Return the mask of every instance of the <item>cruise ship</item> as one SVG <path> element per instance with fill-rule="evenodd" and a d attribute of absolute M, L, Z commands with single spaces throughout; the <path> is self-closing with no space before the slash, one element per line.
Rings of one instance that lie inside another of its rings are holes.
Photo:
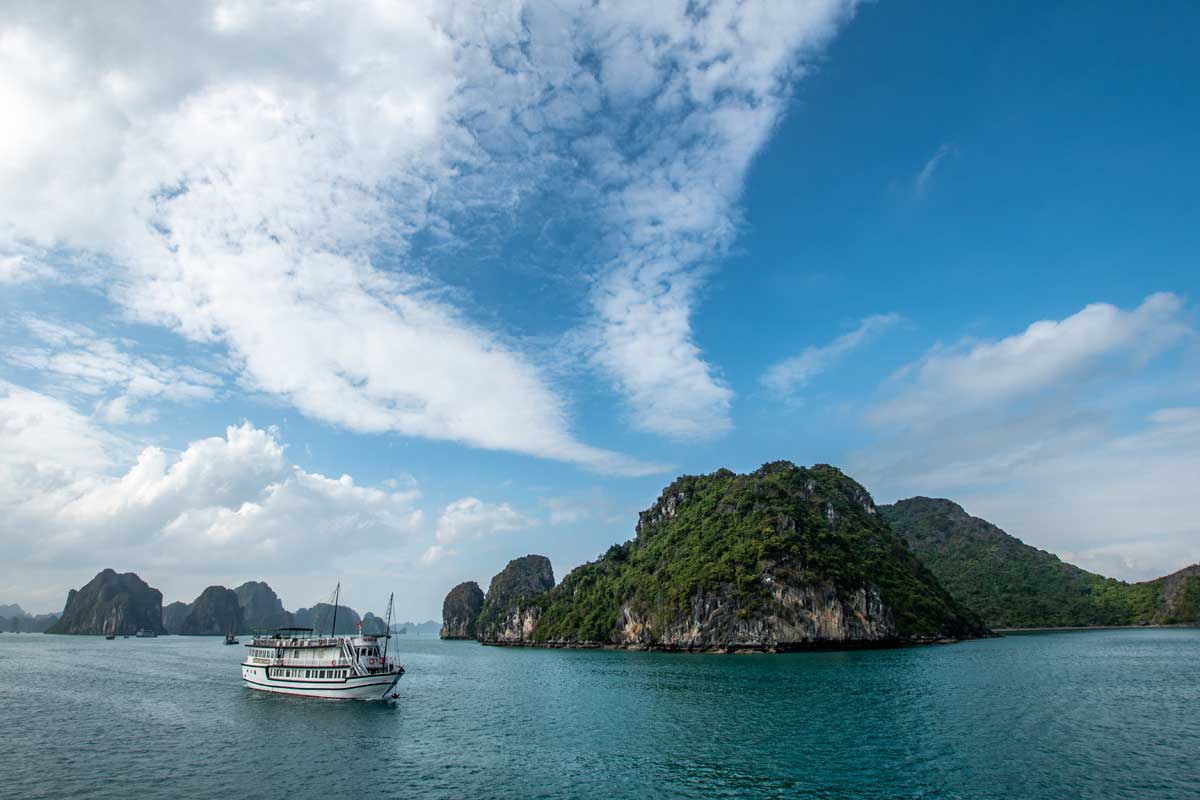
<path fill-rule="evenodd" d="M 244 685 L 253 689 L 281 694 L 327 699 L 358 700 L 385 700 L 395 697 L 395 686 L 405 670 L 396 658 L 387 654 L 388 636 L 362 635 L 359 622 L 360 633 L 356 635 L 317 634 L 312 628 L 279 628 L 268 634 L 256 634 L 247 645 L 247 654 L 241 666 Z"/>

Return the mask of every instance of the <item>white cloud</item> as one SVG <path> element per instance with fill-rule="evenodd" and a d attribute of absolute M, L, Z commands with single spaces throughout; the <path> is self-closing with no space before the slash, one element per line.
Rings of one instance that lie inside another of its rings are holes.
<path fill-rule="evenodd" d="M 152 446 L 142 450 L 131 468 L 122 467 L 130 445 L 96 430 L 87 419 L 61 401 L 9 384 L 0 384 L 0 510 L 6 520 L 8 562 L 67 568 L 75 564 L 96 564 L 96 553 L 103 553 L 105 562 L 168 568 L 175 574 L 209 570 L 237 571 L 268 568 L 285 559 L 292 570 L 298 556 L 318 569 L 359 552 L 394 549 L 419 528 L 422 514 L 415 506 L 417 491 L 361 487 L 348 476 L 334 479 L 307 472 L 289 462 L 275 432 L 244 425 L 228 428 L 224 436 L 195 441 L 177 455 Z"/>
<path fill-rule="evenodd" d="M 110 277 L 109 293 L 138 318 L 170 327 L 192 339 L 227 345 L 246 385 L 284 398 L 308 415 L 359 431 L 391 431 L 559 459 L 606 471 L 643 473 L 659 467 L 582 444 L 570 435 L 565 404 L 533 364 L 495 335 L 472 324 L 430 292 L 437 287 L 373 266 L 372 255 L 385 248 L 402 257 L 412 232 L 436 223 L 430 205 L 439 185 L 452 195 L 455 175 L 479 156 L 465 125 L 455 61 L 478 42 L 455 42 L 444 31 L 456 14 L 437 4 L 378 4 L 347 14 L 338 7 L 310 3 L 272 10 L 236 5 L 129 9 L 118 27 L 103 10 L 29 3 L 12 9 L 0 33 L 0 95 L 11 120 L 0 135 L 0 153 L 20 153 L 20 158 L 0 158 L 0 202 L 9 241 L 105 254 L 121 273 Z M 87 142 L 63 152 L 61 141 Z"/>
<path fill-rule="evenodd" d="M 826 345 L 806 347 L 800 354 L 772 365 L 760 380 L 764 386 L 779 394 L 789 394 L 803 387 L 815 376 L 827 370 L 830 366 L 856 349 L 867 344 L 902 321 L 902 316 L 893 313 L 865 317 L 855 329 L 839 336 Z"/>
<path fill-rule="evenodd" d="M 968 487 L 963 497 L 974 513 L 993 521 L 1027 541 L 1056 551 L 1063 559 L 1102 574 L 1131 579 L 1146 579 L 1160 576 L 1200 561 L 1200 522 L 1196 518 L 1191 476 L 1200 475 L 1200 407 L 1162 409 L 1153 413 L 1139 431 L 1059 452 L 1028 464 L 1014 474 L 1000 492 L 983 487 Z"/>
<path fill-rule="evenodd" d="M 506 503 L 490 504 L 473 497 L 465 497 L 446 506 L 437 523 L 435 543 L 424 552 L 421 559 L 423 563 L 430 564 L 444 557 L 456 554 L 453 544 L 479 539 L 499 533 L 518 529 L 530 524 L 526 518 Z"/>
<path fill-rule="evenodd" d="M 96 255 L 109 269 L 108 291 L 131 315 L 228 348 L 244 384 L 290 401 L 309 416 L 360 431 L 390 431 L 558 459 L 606 471 L 645 473 L 659 468 L 578 442 L 571 433 L 566 405 L 539 368 L 497 332 L 474 324 L 437 294 L 439 286 L 405 265 L 411 235 L 422 230 L 469 240 L 474 210 L 514 208 L 523 196 L 553 187 L 570 192 L 610 235 L 593 281 L 599 363 L 631 401 L 635 426 L 677 437 L 707 436 L 728 429 L 730 392 L 695 344 L 689 320 L 703 269 L 729 245 L 736 229 L 736 203 L 747 168 L 781 113 L 789 85 L 846 14 L 847 4 L 832 1 L 741 4 L 721 1 L 702 7 L 671 1 L 640 7 L 532 3 L 493 8 L 454 3 L 367 3 L 347 15 L 341 6 L 313 3 L 265 7 L 232 3 L 127 8 L 117 26 L 106 9 L 36 3 L 13 5 L 0 29 L 0 99 L 8 120 L 0 134 L 0 241 Z"/>
<path fill-rule="evenodd" d="M 4 478 L 0 482 L 0 497 L 7 506 L 20 500 L 28 493 L 39 493 L 49 487 L 78 480 L 80 476 L 103 471 L 109 464 L 111 451 L 119 448 L 119 440 L 93 427 L 88 420 L 61 401 L 7 382 L 0 379 L 0 434 L 4 446 L 0 450 L 0 465 Z"/>
<path fill-rule="evenodd" d="M 866 418 L 882 437 L 850 458 L 847 467 L 883 501 L 915 494 L 947 496 L 1030 543 L 1114 577 L 1143 578 L 1172 571 L 1200 557 L 1200 533 L 1186 476 L 1200 473 L 1200 418 L 1193 407 L 1163 408 L 1146 415 L 1139 410 L 1189 390 L 1168 371 L 1147 380 L 1155 357 L 1165 358 L 1165 350 L 1196 338 L 1179 297 L 1158 293 L 1131 310 L 1095 303 L 1060 321 L 1038 321 L 1020 333 L 996 341 L 970 342 L 936 350 L 898 373 L 882 389 L 891 396 L 867 411 Z"/>
<path fill-rule="evenodd" d="M 1106 303 L 1095 303 L 1060 321 L 1050 320 L 1035 322 L 1023 332 L 994 342 L 966 343 L 953 348 L 936 350 L 899 373 L 897 395 L 870 410 L 869 421 L 882 428 L 940 426 L 947 417 L 978 410 L 1013 408 L 1015 404 L 1046 391 L 1071 388 L 1089 380 L 1114 362 L 1140 364 L 1193 332 L 1182 317 L 1183 301 L 1175 295 L 1163 293 L 1149 296 L 1139 307 L 1127 312 Z"/>

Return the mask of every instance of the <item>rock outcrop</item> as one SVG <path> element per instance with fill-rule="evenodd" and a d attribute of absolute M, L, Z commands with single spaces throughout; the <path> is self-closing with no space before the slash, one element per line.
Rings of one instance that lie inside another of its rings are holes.
<path fill-rule="evenodd" d="M 259 581 L 249 581 L 236 588 L 235 592 L 242 610 L 242 620 L 243 626 L 239 633 L 250 633 L 257 630 L 267 631 L 295 625 L 294 616 L 284 608 L 279 598 L 267 583 Z"/>
<path fill-rule="evenodd" d="M 823 464 L 804 469 L 787 462 L 773 462 L 745 476 L 724 469 L 710 475 L 682 477 L 669 485 L 655 504 L 640 515 L 634 539 L 613 547 L 596 561 L 573 570 L 560 584 L 537 596 L 533 591 L 547 584 L 518 584 L 517 602 L 489 589 L 478 637 L 483 643 L 699 651 L 766 651 L 896 645 L 966 638 L 988 634 L 978 617 L 954 599 L 881 518 L 867 490 L 835 468 Z M 502 572 L 499 589 L 510 583 Z"/>
<path fill-rule="evenodd" d="M 191 612 L 191 605 L 180 601 L 176 601 L 169 604 L 163 608 L 162 620 L 163 626 L 167 633 L 173 635 L 182 634 L 185 622 L 188 616 Z"/>
<path fill-rule="evenodd" d="M 311 608 L 301 608 L 294 613 L 295 625 L 299 627 L 313 628 L 317 633 L 329 633 L 334 620 L 334 608 L 332 604 L 326 603 L 319 603 Z M 336 621 L 336 634 L 350 634 L 357 633 L 360 616 L 354 609 L 339 604 L 337 608 Z"/>
<path fill-rule="evenodd" d="M 531 554 L 510 561 L 505 568 L 492 579 L 476 624 L 476 635 L 481 642 L 495 644 L 517 644 L 530 641 L 540 615 L 542 598 L 555 584 L 551 562 L 544 556 Z"/>
<path fill-rule="evenodd" d="M 237 594 L 232 590 L 222 586 L 208 586 L 190 606 L 190 610 L 182 625 L 180 633 L 184 635 L 221 635 L 242 630 L 242 613 Z"/>
<path fill-rule="evenodd" d="M 367 612 L 362 618 L 361 634 L 366 635 L 382 636 L 387 634 L 387 625 L 385 621 L 371 612 Z"/>
<path fill-rule="evenodd" d="M 165 633 L 162 623 L 162 595 L 157 589 L 153 589 L 134 573 L 117 574 L 113 569 L 105 569 L 79 590 L 70 590 L 62 616 L 45 632 L 59 634 L 134 634 L 140 629 L 152 630 L 157 634 Z"/>
<path fill-rule="evenodd" d="M 448 593 L 444 601 L 442 612 L 443 621 L 439 636 L 443 639 L 476 639 L 476 622 L 484 604 L 484 593 L 475 581 L 467 581 L 456 586 Z"/>

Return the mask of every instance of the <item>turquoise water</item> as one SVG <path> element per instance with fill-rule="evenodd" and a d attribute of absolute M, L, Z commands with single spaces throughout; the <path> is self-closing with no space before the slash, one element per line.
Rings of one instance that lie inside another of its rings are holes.
<path fill-rule="evenodd" d="M 0 634 L 0 797 L 96 798 L 157 797 L 330 798 L 364 790 L 386 797 L 436 798 L 715 797 L 762 798 L 1200 798 L 1200 629 L 1156 629 L 1025 635 L 955 645 L 870 652 L 724 656 L 483 648 L 473 643 L 397 637 L 408 668 L 398 705 L 329 702 L 267 695 L 242 688 L 237 664 L 242 651 L 213 638 L 116 639 Z"/>

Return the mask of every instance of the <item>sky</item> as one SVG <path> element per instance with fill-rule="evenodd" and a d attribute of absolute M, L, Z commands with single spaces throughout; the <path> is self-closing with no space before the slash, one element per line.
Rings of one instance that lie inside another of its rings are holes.
<path fill-rule="evenodd" d="M 1135 581 L 1200 562 L 1200 522 L 1192 502 L 1200 464 L 1200 242 L 1196 6 L 1166 2 L 1133 16 L 1120 3 L 672 2 L 313 2 L 90 5 L 16 1 L 0 20 L 0 560 L 0 601 L 49 612 L 103 567 L 136 572 L 171 600 L 191 601 L 205 586 L 266 579 L 292 610 L 327 598 L 338 580 L 350 606 L 379 611 L 394 590 L 402 618 L 438 618 L 445 591 L 465 579 L 486 583 L 513 556 L 549 555 L 557 577 L 633 535 L 637 516 L 675 476 L 779 461 L 837 464 L 883 503 L 915 495 L 948 497 L 1025 541 L 1093 571 Z"/>

